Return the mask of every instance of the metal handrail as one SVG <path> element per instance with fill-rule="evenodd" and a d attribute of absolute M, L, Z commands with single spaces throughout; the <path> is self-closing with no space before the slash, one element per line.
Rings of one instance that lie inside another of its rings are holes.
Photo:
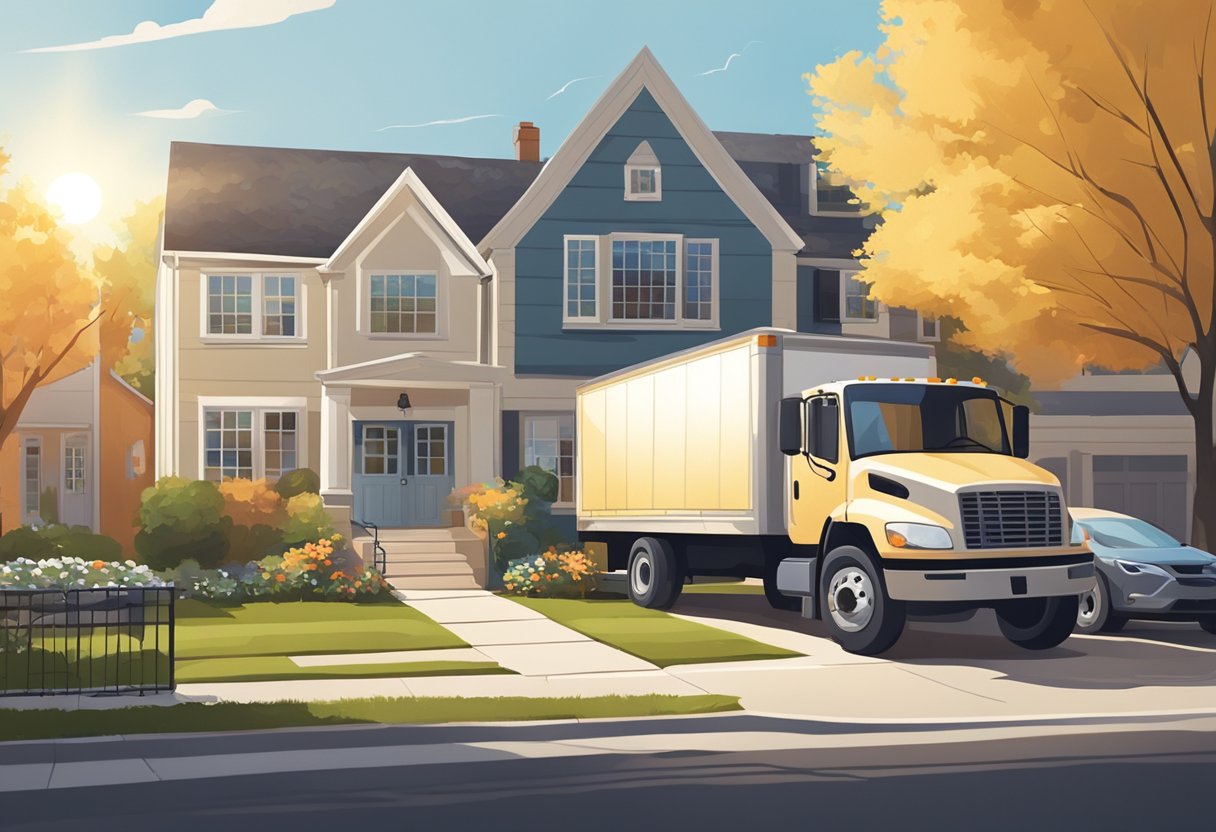
<path fill-rule="evenodd" d="M 366 531 L 371 531 L 373 536 L 373 567 L 383 575 L 387 570 L 387 555 L 386 551 L 379 541 L 379 528 L 377 524 L 365 521 L 351 519 L 352 524 L 359 526 Z"/>

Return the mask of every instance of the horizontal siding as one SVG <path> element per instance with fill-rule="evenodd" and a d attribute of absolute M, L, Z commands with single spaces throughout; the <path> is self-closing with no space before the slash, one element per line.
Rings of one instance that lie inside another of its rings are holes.
<path fill-rule="evenodd" d="M 772 251 L 771 246 L 701 164 L 649 93 L 644 90 L 597 146 L 585 164 L 516 248 L 515 293 L 515 372 L 524 375 L 593 376 L 771 322 Z M 649 331 L 619 328 L 562 331 L 563 273 L 563 235 L 570 234 L 604 235 L 615 232 L 666 233 L 719 240 L 720 330 Z M 624 165 L 642 140 L 648 141 L 662 165 L 662 200 L 658 202 L 627 202 L 624 198 Z"/>

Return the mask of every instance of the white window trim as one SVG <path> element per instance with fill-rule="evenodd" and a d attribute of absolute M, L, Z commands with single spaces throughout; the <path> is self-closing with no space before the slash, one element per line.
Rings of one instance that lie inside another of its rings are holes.
<path fill-rule="evenodd" d="M 519 460 L 521 465 L 526 463 L 527 423 L 528 419 L 537 418 L 552 418 L 559 419 L 563 416 L 569 416 L 575 436 L 575 445 L 573 449 L 573 475 L 575 492 L 577 490 L 578 474 L 577 420 L 574 411 L 524 411 L 519 413 L 519 427 L 518 446 Z M 575 500 L 567 501 L 558 500 L 551 503 L 551 508 L 558 509 L 573 509 L 576 504 Z M 558 439 L 560 452 L 560 425 Z"/>
<path fill-rule="evenodd" d="M 305 346 L 307 342 L 307 288 L 302 271 L 294 271 L 230 269 L 200 271 L 200 300 L 199 333 L 200 341 L 206 344 L 251 345 L 268 346 L 272 345 L 296 347 Z M 252 284 L 252 334 L 209 333 L 209 277 L 214 276 L 250 276 Z M 265 312 L 263 301 L 263 282 L 266 277 L 294 277 L 296 281 L 296 336 L 263 335 L 262 331 Z"/>
<path fill-rule="evenodd" d="M 450 276 L 446 270 L 438 270 L 433 267 L 416 268 L 406 267 L 397 268 L 369 267 L 359 265 L 359 309 L 357 329 L 360 335 L 370 340 L 401 341 L 420 341 L 443 340 L 448 339 L 449 319 L 448 287 Z M 371 299 L 370 281 L 373 275 L 394 275 L 392 274 L 430 275 L 436 278 L 436 333 L 381 333 L 372 331 L 370 303 Z"/>
<path fill-rule="evenodd" d="M 600 237 L 593 235 L 564 235 L 563 240 L 562 253 L 563 285 L 562 300 L 563 324 L 577 324 L 596 323 L 600 321 L 601 308 L 602 282 L 600 278 L 601 270 L 602 251 L 603 247 L 600 243 Z M 590 316 L 570 316 L 569 311 L 569 268 L 568 259 L 569 243 L 573 241 L 588 241 L 593 242 L 596 254 L 595 263 L 595 313 Z"/>
<path fill-rule="evenodd" d="M 252 447 L 253 457 L 253 480 L 265 478 L 264 420 L 263 415 L 265 411 L 295 411 L 297 415 L 297 468 L 309 468 L 308 451 L 308 401 L 306 397 L 221 397 L 199 396 L 198 401 L 198 420 L 197 424 L 198 456 L 197 479 L 204 479 L 206 471 L 206 438 L 205 415 L 207 410 L 253 410 L 254 426 Z"/>
<path fill-rule="evenodd" d="M 808 210 L 811 215 L 823 217 L 839 217 L 860 218 L 866 216 L 866 212 L 860 209 L 865 207 L 860 205 L 858 211 L 840 211 L 818 210 L 818 191 L 819 171 L 817 161 L 811 161 L 809 165 L 808 178 Z"/>
<path fill-rule="evenodd" d="M 862 323 L 867 324 L 879 322 L 881 315 L 881 305 L 877 300 L 873 300 L 875 312 L 874 317 L 850 317 L 846 315 L 847 303 L 847 290 L 850 280 L 860 273 L 860 270 L 840 270 L 840 275 L 839 304 L 840 302 L 839 319 L 841 323 Z"/>
<path fill-rule="evenodd" d="M 21 472 L 20 485 L 21 489 L 20 498 L 22 510 L 20 521 L 23 526 L 35 517 L 40 517 L 40 506 L 36 505 L 32 507 L 24 505 L 27 496 L 29 483 L 27 463 L 27 449 L 31 447 L 38 447 L 39 455 L 37 492 L 40 503 L 43 486 L 44 457 L 43 452 L 44 448 L 41 437 L 24 437 L 21 443 L 21 451 L 20 468 Z"/>
<path fill-rule="evenodd" d="M 624 167 L 624 197 L 626 201 L 658 202 L 662 200 L 662 168 L 657 164 L 637 164 L 627 163 Z M 645 170 L 654 171 L 655 187 L 654 192 L 636 192 L 632 190 L 632 172 Z"/>
<path fill-rule="evenodd" d="M 932 343 L 940 342 L 940 318 L 926 316 L 918 310 L 917 315 L 917 341 L 921 342 Z M 931 336 L 924 335 L 924 324 L 928 319 L 934 322 L 934 334 Z"/>
<path fill-rule="evenodd" d="M 91 484 L 90 482 L 88 434 L 77 433 L 73 434 L 63 433 L 60 438 L 59 485 L 59 491 L 61 495 L 88 495 Z M 69 449 L 80 449 L 83 453 L 81 481 L 82 487 L 80 491 L 68 490 L 68 470 L 67 465 Z M 79 441 L 81 437 L 85 438 L 83 442 Z"/>
<path fill-rule="evenodd" d="M 681 295 L 680 300 L 680 318 L 688 328 L 709 329 L 715 330 L 720 329 L 719 317 L 720 313 L 719 291 L 720 281 L 719 240 L 714 238 L 684 238 L 681 250 L 681 255 L 686 263 L 686 250 L 689 243 L 708 243 L 712 246 L 711 259 L 711 317 L 707 319 L 691 319 L 683 317 L 684 292 L 687 273 L 686 269 L 681 269 L 679 283 Z"/>
<path fill-rule="evenodd" d="M 653 331 L 697 329 L 713 331 L 720 329 L 720 265 L 718 241 L 710 238 L 688 238 L 683 235 L 635 232 L 616 232 L 591 238 L 597 239 L 597 318 L 569 319 L 566 315 L 566 281 L 564 277 L 562 294 L 563 330 L 603 329 Z M 676 240 L 677 258 L 677 291 L 676 318 L 671 320 L 619 319 L 611 316 L 612 265 L 612 243 L 618 241 L 639 240 L 643 241 Z M 713 294 L 714 306 L 712 318 L 707 321 L 686 319 L 683 315 L 683 292 L 685 284 L 685 246 L 687 242 L 710 242 L 714 243 L 713 258 Z M 563 274 L 566 267 L 566 251 L 563 243 L 561 255 Z M 585 237 L 589 235 L 569 235 L 573 237 Z"/>

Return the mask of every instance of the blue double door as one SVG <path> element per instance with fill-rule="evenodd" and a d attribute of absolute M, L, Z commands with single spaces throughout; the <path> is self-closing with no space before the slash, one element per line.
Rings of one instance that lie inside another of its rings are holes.
<path fill-rule="evenodd" d="M 442 525 L 440 516 L 446 507 L 446 499 L 454 486 L 452 437 L 453 424 L 449 422 L 394 421 L 361 421 L 354 424 L 355 444 L 353 485 L 355 494 L 355 520 L 387 527 L 421 527 Z"/>

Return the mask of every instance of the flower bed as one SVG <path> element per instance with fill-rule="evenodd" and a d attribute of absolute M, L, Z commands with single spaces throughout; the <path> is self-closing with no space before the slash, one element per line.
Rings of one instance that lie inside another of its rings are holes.
<path fill-rule="evenodd" d="M 511 561 L 503 576 L 504 590 L 508 593 L 525 596 L 550 597 L 583 597 L 596 586 L 600 572 L 587 553 L 578 550 L 558 551 L 556 547 L 550 547 L 539 555 Z"/>
<path fill-rule="evenodd" d="M 0 565 L 0 587 L 20 589 L 68 589 L 133 586 L 164 586 L 167 582 L 146 565 L 138 564 L 131 560 L 117 561 L 88 560 L 72 557 L 54 557 L 37 560 L 21 558 Z"/>

